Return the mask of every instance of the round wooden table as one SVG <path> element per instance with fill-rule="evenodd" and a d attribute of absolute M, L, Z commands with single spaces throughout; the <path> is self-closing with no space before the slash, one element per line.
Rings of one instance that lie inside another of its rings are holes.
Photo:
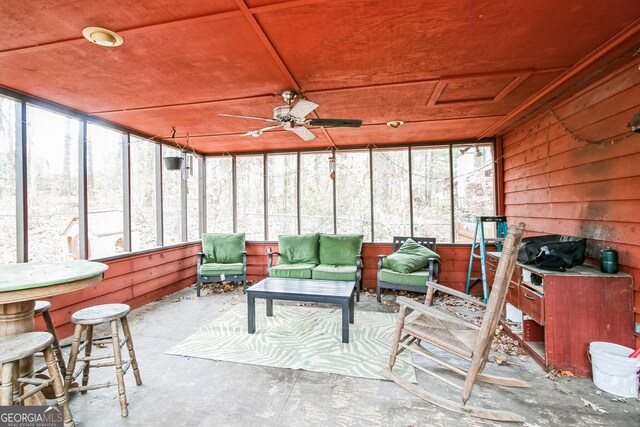
<path fill-rule="evenodd" d="M 103 278 L 103 273 L 108 269 L 107 265 L 98 262 L 86 261 L 67 261 L 54 263 L 36 263 L 0 264 L 0 337 L 33 331 L 34 327 L 34 312 L 35 300 L 79 290 L 100 282 Z M 26 376 L 33 372 L 33 358 L 27 358 L 20 361 L 20 374 Z"/>

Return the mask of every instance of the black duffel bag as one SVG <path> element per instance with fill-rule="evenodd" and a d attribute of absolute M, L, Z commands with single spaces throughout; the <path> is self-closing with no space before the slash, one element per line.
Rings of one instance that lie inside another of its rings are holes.
<path fill-rule="evenodd" d="M 543 236 L 538 236 L 523 238 L 519 250 L 518 261 L 525 264 L 532 264 L 536 262 L 536 258 L 542 253 L 559 256 L 566 259 L 565 265 L 568 269 L 572 266 L 580 265 L 585 261 L 586 238 L 557 235 L 545 235 Z M 569 257 L 572 262 L 567 262 Z"/>

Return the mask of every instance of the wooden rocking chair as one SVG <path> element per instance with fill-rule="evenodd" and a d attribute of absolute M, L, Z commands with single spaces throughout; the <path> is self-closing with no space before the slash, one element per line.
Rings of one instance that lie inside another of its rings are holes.
<path fill-rule="evenodd" d="M 519 387 L 529 387 L 529 383 L 516 379 L 482 374 L 505 302 L 509 282 L 513 273 L 525 224 L 520 222 L 519 226 L 512 225 L 505 240 L 494 282 L 487 305 L 465 294 L 431 282 L 426 283 L 430 288 L 424 305 L 403 297 L 398 297 L 397 302 L 401 305 L 389 362 L 389 370 L 382 371 L 386 377 L 422 399 L 449 410 L 491 420 L 525 422 L 525 418 L 515 413 L 499 410 L 481 408 L 467 405 L 475 382 L 480 381 L 499 385 Z M 404 362 L 456 389 L 461 391 L 461 403 L 447 399 L 396 376 L 392 371 L 397 355 L 406 349 L 422 356 L 466 378 L 463 385 L 458 384 L 425 367 L 417 365 L 412 362 Z M 434 289 L 486 307 L 482 322 L 479 326 L 430 307 Z M 440 358 L 419 344 L 422 342 L 428 343 L 470 362 L 466 371 Z"/>

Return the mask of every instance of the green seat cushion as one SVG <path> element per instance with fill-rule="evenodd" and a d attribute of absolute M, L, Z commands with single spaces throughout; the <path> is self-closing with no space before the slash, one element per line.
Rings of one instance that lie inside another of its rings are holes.
<path fill-rule="evenodd" d="M 318 241 L 319 235 L 316 233 L 313 234 L 297 235 L 280 235 L 278 239 L 278 251 L 280 254 L 279 263 L 292 264 L 304 263 L 307 264 L 319 264 L 318 253 Z"/>
<path fill-rule="evenodd" d="M 203 276 L 215 276 L 223 274 L 228 275 L 242 275 L 244 271 L 243 263 L 232 263 L 228 264 L 212 263 L 206 263 L 201 265 L 200 270 L 200 274 Z"/>
<path fill-rule="evenodd" d="M 438 254 L 423 246 L 411 239 L 407 239 L 399 249 L 394 253 L 383 259 L 383 267 L 402 273 L 411 273 L 422 269 L 428 265 L 430 259 L 435 258 L 439 258 Z"/>
<path fill-rule="evenodd" d="M 310 279 L 312 278 L 312 271 L 316 264 L 307 263 L 289 264 L 283 264 L 279 263 L 279 264 L 275 266 L 270 269 L 270 277 L 287 278 Z"/>
<path fill-rule="evenodd" d="M 202 235 L 202 246 L 206 263 L 218 263 L 222 264 L 243 263 L 243 251 L 245 251 L 245 233 L 233 233 L 229 234 L 217 233 L 206 233 Z"/>
<path fill-rule="evenodd" d="M 429 270 L 420 270 L 415 272 L 409 273 L 400 273 L 390 269 L 384 268 L 380 270 L 380 280 L 382 281 L 400 285 L 426 286 L 426 283 L 429 279 Z"/>
<path fill-rule="evenodd" d="M 356 281 L 356 273 L 357 267 L 349 265 L 332 265 L 320 264 L 312 270 L 312 279 L 324 280 L 345 281 Z"/>
<path fill-rule="evenodd" d="M 344 234 L 338 235 L 320 234 L 319 241 L 319 264 L 332 265 L 347 265 L 356 266 L 356 258 L 361 252 L 363 240 L 363 235 L 354 235 Z"/>

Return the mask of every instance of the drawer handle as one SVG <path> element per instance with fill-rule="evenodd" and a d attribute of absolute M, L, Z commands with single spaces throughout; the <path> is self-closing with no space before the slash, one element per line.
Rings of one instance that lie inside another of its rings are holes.
<path fill-rule="evenodd" d="M 524 297 L 530 300 L 535 300 L 535 298 L 530 296 L 525 293 L 523 293 Z"/>

